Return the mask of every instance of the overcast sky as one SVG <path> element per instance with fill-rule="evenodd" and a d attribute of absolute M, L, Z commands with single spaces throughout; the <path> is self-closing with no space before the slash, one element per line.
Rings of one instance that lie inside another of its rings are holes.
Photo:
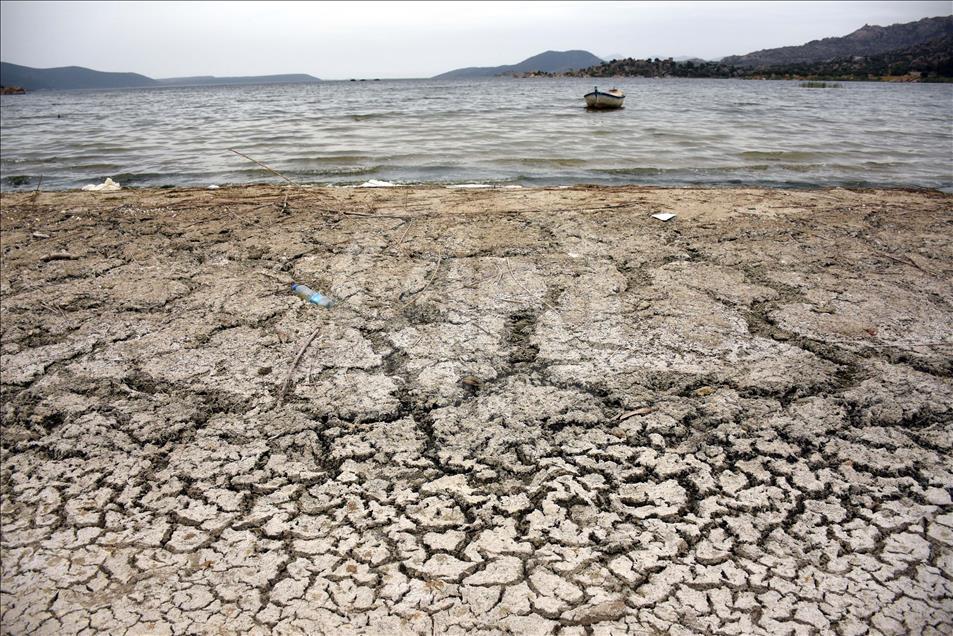
<path fill-rule="evenodd" d="M 195 75 L 251 75 L 305 72 L 324 79 L 426 77 L 461 66 L 491 66 L 514 63 L 545 50 L 585 49 L 599 56 L 674 57 L 686 55 L 712 59 L 771 47 L 802 44 L 813 39 L 845 35 L 865 24 L 886 25 L 952 13 L 950 0 L 911 2 L 371 2 L 207 2 L 0 2 L 0 57 L 3 61 L 41 68 L 75 65 L 106 71 L 134 71 L 156 78 Z"/>

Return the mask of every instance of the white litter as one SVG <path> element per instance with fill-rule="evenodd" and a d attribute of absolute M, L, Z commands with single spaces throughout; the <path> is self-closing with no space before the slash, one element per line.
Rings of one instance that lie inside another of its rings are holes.
<path fill-rule="evenodd" d="M 121 186 L 110 178 L 107 177 L 103 183 L 98 185 L 92 184 L 83 187 L 82 191 L 111 192 L 120 190 Z"/>
<path fill-rule="evenodd" d="M 212 190 L 216 189 L 218 189 L 221 187 L 219 186 L 214 184 L 209 186 L 206 188 Z"/>
<path fill-rule="evenodd" d="M 672 213 L 657 213 L 652 215 L 652 218 L 654 218 L 664 222 L 676 217 L 676 214 Z"/>
<path fill-rule="evenodd" d="M 367 188 L 392 187 L 396 187 L 397 184 L 391 182 L 373 179 L 372 179 L 356 187 Z"/>

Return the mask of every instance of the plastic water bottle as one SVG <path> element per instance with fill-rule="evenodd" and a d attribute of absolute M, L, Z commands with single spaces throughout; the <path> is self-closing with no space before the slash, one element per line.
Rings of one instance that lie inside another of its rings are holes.
<path fill-rule="evenodd" d="M 304 285 L 295 283 L 291 285 L 291 289 L 294 294 L 312 303 L 329 309 L 334 304 L 332 300 L 320 292 L 314 290 Z"/>

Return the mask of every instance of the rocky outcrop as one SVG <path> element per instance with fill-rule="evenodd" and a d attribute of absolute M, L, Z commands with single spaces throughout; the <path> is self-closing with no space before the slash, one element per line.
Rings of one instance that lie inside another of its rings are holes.
<path fill-rule="evenodd" d="M 901 49 L 906 49 L 940 38 L 953 36 L 953 15 L 923 19 L 915 22 L 891 25 L 886 27 L 866 25 L 850 34 L 842 37 L 833 37 L 815 40 L 803 45 L 782 47 L 762 50 L 744 55 L 726 57 L 720 61 L 724 64 L 750 68 L 765 68 L 782 65 L 816 63 L 845 58 L 874 56 Z"/>

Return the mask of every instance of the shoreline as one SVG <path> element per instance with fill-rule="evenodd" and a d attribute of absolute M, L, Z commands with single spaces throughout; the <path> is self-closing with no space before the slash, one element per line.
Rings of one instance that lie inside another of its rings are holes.
<path fill-rule="evenodd" d="M 594 631 L 716 631 L 765 634 L 792 629 L 941 633 L 953 630 L 953 405 L 953 194 L 921 189 L 596 186 L 557 188 L 300 188 L 258 185 L 205 188 L 0 193 L 0 416 L 0 544 L 4 551 L 3 632 L 72 633 L 86 628 L 156 634 L 198 631 L 404 634 L 457 632 L 572 634 Z M 303 283 L 338 302 L 328 310 L 291 294 L 291 282 Z M 678 215 L 666 223 L 651 217 L 659 211 Z"/>
<path fill-rule="evenodd" d="M 953 186 L 927 186 L 892 184 L 842 185 L 771 184 L 761 183 L 711 183 L 684 185 L 668 185 L 637 183 L 586 183 L 525 185 L 507 182 L 405 182 L 370 179 L 362 183 L 343 183 L 337 184 L 296 182 L 294 186 L 281 182 L 255 182 L 190 185 L 137 186 L 120 183 L 121 189 L 111 193 L 139 193 L 148 196 L 158 193 L 169 193 L 270 188 L 313 191 L 400 189 L 413 190 L 486 190 L 491 191 L 524 190 L 528 191 L 617 189 L 650 190 L 668 191 L 673 190 L 700 191 L 747 191 L 751 190 L 778 191 L 824 192 L 840 190 L 859 193 L 870 192 L 903 192 L 947 195 L 953 193 Z M 0 196 L 7 197 L 46 195 L 91 194 L 103 197 L 103 193 L 88 193 L 77 187 L 46 190 L 32 185 L 23 189 L 7 190 L 0 189 Z M 91 185 L 96 185 L 95 180 L 91 179 Z"/>

